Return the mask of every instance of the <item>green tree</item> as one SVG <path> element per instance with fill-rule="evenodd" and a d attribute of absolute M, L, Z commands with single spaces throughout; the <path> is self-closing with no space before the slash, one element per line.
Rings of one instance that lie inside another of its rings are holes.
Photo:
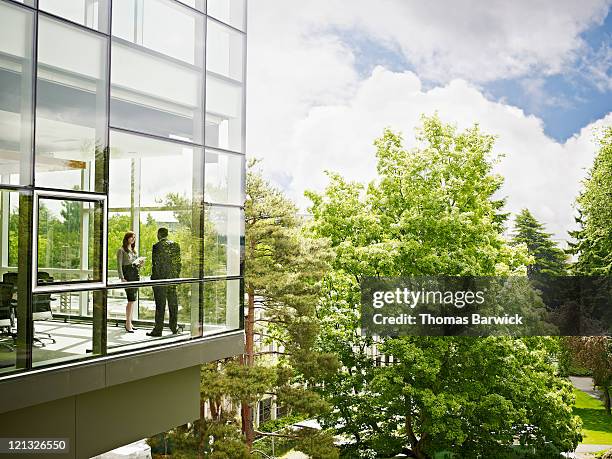
<path fill-rule="evenodd" d="M 529 255 L 533 257 L 533 262 L 528 265 L 527 270 L 527 275 L 531 278 L 540 274 L 544 275 L 561 276 L 567 274 L 567 267 L 566 263 L 567 257 L 551 238 L 552 234 L 544 231 L 544 225 L 537 220 L 527 209 L 524 209 L 516 216 L 514 225 L 515 229 L 512 241 L 515 245 L 524 244 L 526 247 Z"/>
<path fill-rule="evenodd" d="M 297 413 L 313 417 L 327 409 L 327 404 L 309 389 L 325 370 L 335 368 L 336 362 L 331 355 L 314 351 L 313 346 L 319 332 L 319 323 L 316 314 L 322 279 L 328 267 L 330 256 L 326 240 L 309 238 L 294 204 L 253 169 L 255 163 L 251 161 L 247 175 L 245 211 L 245 291 L 247 302 L 245 309 L 245 351 L 239 362 L 232 361 L 224 363 L 219 371 L 205 373 L 203 379 L 203 396 L 212 408 L 222 406 L 224 400 L 230 399 L 241 406 L 242 428 L 247 446 L 251 448 L 255 433 L 253 425 L 253 405 L 265 394 L 275 395 L 278 403 Z M 299 449 L 319 451 L 312 457 L 334 457 L 335 451 L 328 436 L 313 432 L 296 437 Z M 278 347 L 272 352 L 255 347 L 257 341 L 268 344 L 274 341 Z"/>
<path fill-rule="evenodd" d="M 571 391 L 568 384 L 555 376 L 554 367 L 547 363 L 547 346 L 537 339 L 523 341 L 506 338 L 402 338 L 374 341 L 371 337 L 361 336 L 358 306 L 360 302 L 359 282 L 366 276 L 439 275 L 493 275 L 526 274 L 525 266 L 529 259 L 525 247 L 512 247 L 503 237 L 506 214 L 502 213 L 503 201 L 494 197 L 502 183 L 502 178 L 492 172 L 496 158 L 493 152 L 494 137 L 481 132 L 477 126 L 461 132 L 433 117 L 424 117 L 422 126 L 417 132 L 417 146 L 409 151 L 403 148 L 401 136 L 388 130 L 376 142 L 378 180 L 366 186 L 348 182 L 336 174 L 330 174 L 330 183 L 323 194 L 310 193 L 315 234 L 331 240 L 336 255 L 332 273 L 326 277 L 324 302 L 321 311 L 322 331 L 318 344 L 321 351 L 337 354 L 343 369 L 326 375 L 318 389 L 334 409 L 322 418 L 326 426 L 337 426 L 338 433 L 350 436 L 354 443 L 346 453 L 351 457 L 370 454 L 392 455 L 403 451 L 421 458 L 432 457 L 435 451 L 447 450 L 470 458 L 494 443 L 496 451 L 508 451 L 516 437 L 529 446 L 539 447 L 546 443 L 557 449 L 571 449 L 579 439 L 577 420 L 571 414 Z M 375 367 L 372 356 L 378 350 L 394 361 L 391 366 Z M 555 400 L 554 413 L 549 416 L 537 408 L 547 400 Z M 519 390 L 522 384 L 536 397 L 532 400 Z M 496 370 L 508 375 L 516 384 L 495 375 Z M 490 373 L 483 378 L 482 369 Z"/>
<path fill-rule="evenodd" d="M 578 255 L 578 259 L 573 268 L 576 273 L 590 275 L 609 275 L 612 271 L 612 126 L 607 126 L 602 132 L 598 139 L 599 149 L 587 179 L 583 182 L 584 188 L 577 200 L 577 207 L 580 215 L 577 220 L 580 225 L 580 229 L 569 234 L 576 240 L 570 244 L 570 253 Z"/>
<path fill-rule="evenodd" d="M 316 315 L 321 280 L 327 269 L 330 256 L 325 241 L 311 239 L 306 236 L 294 204 L 262 177 L 261 173 L 253 171 L 255 163 L 251 161 L 247 177 L 245 211 L 246 227 L 245 252 L 245 289 L 247 300 L 245 333 L 246 339 L 243 363 L 250 368 L 260 364 L 266 365 L 266 351 L 256 350 L 254 346 L 256 335 L 266 342 L 274 341 L 282 347 L 275 352 L 278 358 L 276 369 L 277 381 L 271 391 L 277 395 L 278 403 L 310 416 L 317 414 L 327 407 L 314 393 L 308 391 L 307 386 L 313 383 L 324 369 L 334 365 L 334 359 L 328 354 L 315 352 L 312 347 L 320 329 Z M 252 437 L 251 403 L 242 403 L 243 428 L 249 445 Z M 258 318 L 255 312 L 257 308 L 260 312 Z"/>
<path fill-rule="evenodd" d="M 569 233 L 576 240 L 570 244 L 570 253 L 577 255 L 578 259 L 572 268 L 577 275 L 593 275 L 606 276 L 612 274 L 612 126 L 607 126 L 601 132 L 598 138 L 599 149 L 587 178 L 583 183 L 583 189 L 577 200 L 579 230 Z M 566 340 L 574 358 L 592 372 L 595 384 L 601 388 L 604 393 L 606 410 L 610 413 L 610 389 L 612 385 L 612 340 L 608 337 L 575 337 Z"/>
<path fill-rule="evenodd" d="M 604 399 L 604 405 L 608 414 L 612 414 L 612 338 L 605 336 L 593 336 L 591 337 L 566 337 L 565 342 L 571 352 L 573 357 L 577 363 L 590 370 L 593 377 L 594 385 L 600 388 L 603 393 Z"/>

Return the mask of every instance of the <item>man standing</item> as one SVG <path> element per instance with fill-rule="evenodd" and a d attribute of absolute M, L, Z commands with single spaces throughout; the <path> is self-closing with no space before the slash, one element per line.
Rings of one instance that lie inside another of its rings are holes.
<path fill-rule="evenodd" d="M 152 271 L 151 280 L 179 278 L 181 267 L 180 247 L 178 243 L 168 240 L 168 228 L 160 227 L 157 233 L 158 242 L 152 246 Z M 169 313 L 169 323 L 172 333 L 178 333 L 177 321 L 178 307 L 178 303 L 176 289 L 176 285 L 166 285 L 162 286 L 154 286 L 153 289 L 156 307 L 155 318 L 155 326 L 148 336 L 158 337 L 162 335 L 165 311 L 167 300 Z"/>

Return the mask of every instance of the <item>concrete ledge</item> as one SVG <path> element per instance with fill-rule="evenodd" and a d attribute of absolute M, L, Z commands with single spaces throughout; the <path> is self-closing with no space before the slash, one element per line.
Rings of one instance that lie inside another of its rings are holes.
<path fill-rule="evenodd" d="M 0 380 L 0 413 L 11 411 L 93 391 L 166 373 L 241 354 L 244 349 L 244 332 L 242 330 L 218 336 L 199 339 L 152 349 L 144 349 L 120 355 L 107 356 L 82 362 L 44 369 L 40 369 L 8 376 Z"/>

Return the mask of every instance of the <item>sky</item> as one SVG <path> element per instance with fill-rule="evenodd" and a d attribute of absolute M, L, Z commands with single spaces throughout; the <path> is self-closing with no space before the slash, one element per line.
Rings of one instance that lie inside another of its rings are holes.
<path fill-rule="evenodd" d="M 426 2 L 399 0 L 308 0 L 262 0 L 249 2 L 248 20 L 247 107 L 247 156 L 261 158 L 264 175 L 281 188 L 306 212 L 309 202 L 303 195 L 305 190 L 322 191 L 328 182 L 324 170 L 337 172 L 351 180 L 366 182 L 375 178 L 374 140 L 388 127 L 403 134 L 405 147 L 410 149 L 421 114 L 430 115 L 437 112 L 442 120 L 463 129 L 477 122 L 485 132 L 497 135 L 496 152 L 504 155 L 496 170 L 506 177 L 502 194 L 507 200 L 507 210 L 514 213 L 526 207 L 560 240 L 567 240 L 567 230 L 574 228 L 574 201 L 597 150 L 596 131 L 605 125 L 612 125 L 612 0 L 569 0 L 491 1 L 469 0 Z"/>

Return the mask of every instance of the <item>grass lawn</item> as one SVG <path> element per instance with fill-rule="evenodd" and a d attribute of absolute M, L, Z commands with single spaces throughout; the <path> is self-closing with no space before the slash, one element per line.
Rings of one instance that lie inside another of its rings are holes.
<path fill-rule="evenodd" d="M 603 403 L 578 389 L 574 388 L 574 393 L 576 397 L 575 406 L 573 412 L 581 418 L 583 422 L 583 444 L 612 444 L 612 416 L 605 413 Z"/>

